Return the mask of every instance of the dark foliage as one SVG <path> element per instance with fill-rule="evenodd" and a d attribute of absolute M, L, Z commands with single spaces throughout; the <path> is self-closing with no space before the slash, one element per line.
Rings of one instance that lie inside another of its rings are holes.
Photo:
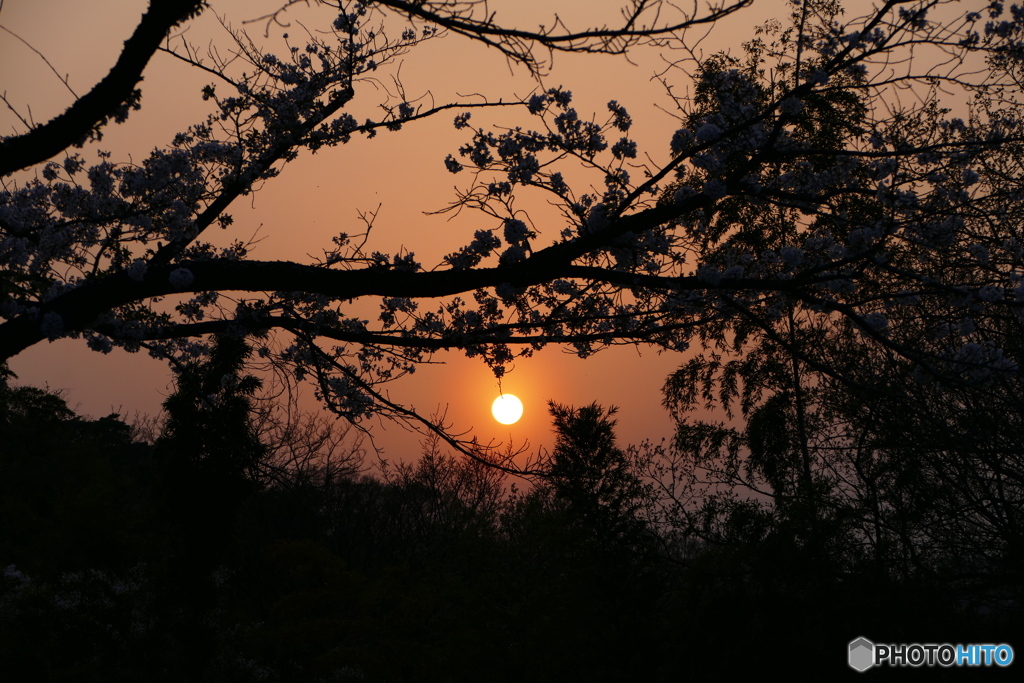
<path fill-rule="evenodd" d="M 316 480 L 307 469 L 294 479 L 260 483 L 250 470 L 211 447 L 215 437 L 200 430 L 238 430 L 258 441 L 244 379 L 232 373 L 244 348 L 223 346 L 223 355 L 181 375 L 167 429 L 155 446 L 131 441 L 131 430 L 116 415 L 94 421 L 77 417 L 58 396 L 24 387 L 2 392 L 0 505 L 6 522 L 0 529 L 0 654 L 14 680 L 405 681 L 705 680 L 746 672 L 761 674 L 783 644 L 801 655 L 787 666 L 794 681 L 853 674 L 845 665 L 844 644 L 862 632 L 882 641 L 1011 642 L 1018 633 L 1020 595 L 1004 581 L 955 586 L 939 574 L 879 572 L 850 539 L 849 525 L 825 510 L 828 494 L 816 480 L 810 494 L 785 472 L 794 436 L 785 426 L 792 407 L 779 397 L 750 421 L 752 467 L 777 485 L 778 504 L 709 497 L 702 514 L 719 511 L 703 532 L 693 527 L 687 554 L 665 540 L 682 529 L 648 515 L 654 493 L 635 450 L 615 446 L 613 410 L 551 406 L 557 440 L 544 476 L 526 490 L 506 486 L 505 475 L 476 461 L 445 454 L 436 439 L 426 441 L 419 462 L 387 469 L 378 477 L 354 475 Z M 228 378 L 218 396 L 238 400 L 233 424 L 202 419 L 202 403 L 185 399 L 218 373 Z M 204 501 L 202 478 L 245 481 L 245 494 Z M 910 496 L 918 481 L 896 478 Z"/>

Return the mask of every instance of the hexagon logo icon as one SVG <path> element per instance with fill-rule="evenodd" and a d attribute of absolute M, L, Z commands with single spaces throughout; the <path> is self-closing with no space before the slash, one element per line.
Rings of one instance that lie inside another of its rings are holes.
<path fill-rule="evenodd" d="M 861 637 L 849 643 L 848 658 L 849 666 L 859 672 L 867 671 L 874 663 L 874 644 L 865 638 Z"/>

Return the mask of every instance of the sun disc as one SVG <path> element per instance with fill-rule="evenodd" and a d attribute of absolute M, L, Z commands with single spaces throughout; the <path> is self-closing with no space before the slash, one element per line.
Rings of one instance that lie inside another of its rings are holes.
<path fill-rule="evenodd" d="M 495 399 L 492 405 L 492 413 L 495 419 L 501 424 L 510 425 L 515 423 L 522 417 L 523 411 L 523 405 L 519 398 L 510 394 L 504 394 Z"/>

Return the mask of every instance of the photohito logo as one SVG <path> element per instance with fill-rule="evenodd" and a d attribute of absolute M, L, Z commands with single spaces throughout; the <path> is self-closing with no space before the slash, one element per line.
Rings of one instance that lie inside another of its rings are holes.
<path fill-rule="evenodd" d="M 850 642 L 848 648 L 848 662 L 850 667 L 860 672 L 865 671 L 873 666 L 940 666 L 944 667 L 957 666 L 992 666 L 1005 667 L 1012 663 L 1014 655 L 1012 647 L 1006 644 L 973 644 L 969 645 L 935 644 L 877 644 L 861 637 Z"/>

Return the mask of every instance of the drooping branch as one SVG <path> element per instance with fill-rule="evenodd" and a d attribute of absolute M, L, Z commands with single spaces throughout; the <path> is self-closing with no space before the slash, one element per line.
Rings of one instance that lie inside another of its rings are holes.
<path fill-rule="evenodd" d="M 123 120 L 129 107 L 137 105 L 139 94 L 137 87 L 144 69 L 171 29 L 178 24 L 199 14 L 205 5 L 204 0 L 151 0 L 149 8 L 131 37 L 127 40 L 117 61 L 108 74 L 90 91 L 79 99 L 64 112 L 50 121 L 23 134 L 0 140 L 0 176 L 4 176 L 47 160 L 70 147 L 79 145 L 93 134 L 111 118 Z"/>
<path fill-rule="evenodd" d="M 473 2 L 430 2 L 399 0 L 378 0 L 378 4 L 384 5 L 410 16 L 434 23 L 454 32 L 484 41 L 508 51 L 534 43 L 552 50 L 586 52 L 621 53 L 640 40 L 670 35 L 694 26 L 713 23 L 751 4 L 753 0 L 740 0 L 717 7 L 711 7 L 705 16 L 694 14 L 676 22 L 657 23 L 663 3 L 659 0 L 633 0 L 630 9 L 623 9 L 623 26 L 594 28 L 577 31 L 562 31 L 556 19 L 556 27 L 542 27 L 535 31 L 522 30 L 497 25 L 494 14 L 487 13 L 486 3 Z M 483 6 L 485 15 L 482 19 L 475 15 L 476 6 Z M 651 23 L 642 23 L 644 15 L 649 13 L 656 20 Z M 525 53 L 512 53 L 519 58 L 529 55 L 528 48 Z"/>
<path fill-rule="evenodd" d="M 612 54 L 622 54 L 639 43 L 671 37 L 693 27 L 710 25 L 752 4 L 753 0 L 735 0 L 718 5 L 710 4 L 705 14 L 698 14 L 695 2 L 692 14 L 685 14 L 675 6 L 662 0 L 631 0 L 628 7 L 623 7 L 621 25 L 603 26 L 574 31 L 566 28 L 557 14 L 550 26 L 541 26 L 536 30 L 519 29 L 499 24 L 486 2 L 475 0 L 375 0 L 372 4 L 389 8 L 411 19 L 423 21 L 480 42 L 497 49 L 510 59 L 525 65 L 535 74 L 543 72 L 545 64 L 533 54 L 537 46 L 552 52 L 578 52 Z M 288 25 L 280 20 L 280 15 L 303 0 L 291 0 L 274 12 L 252 20 Z M 664 20 L 663 14 L 669 10 L 679 12 L 682 16 L 676 20 Z M 324 2 L 334 7 L 335 2 Z"/>

